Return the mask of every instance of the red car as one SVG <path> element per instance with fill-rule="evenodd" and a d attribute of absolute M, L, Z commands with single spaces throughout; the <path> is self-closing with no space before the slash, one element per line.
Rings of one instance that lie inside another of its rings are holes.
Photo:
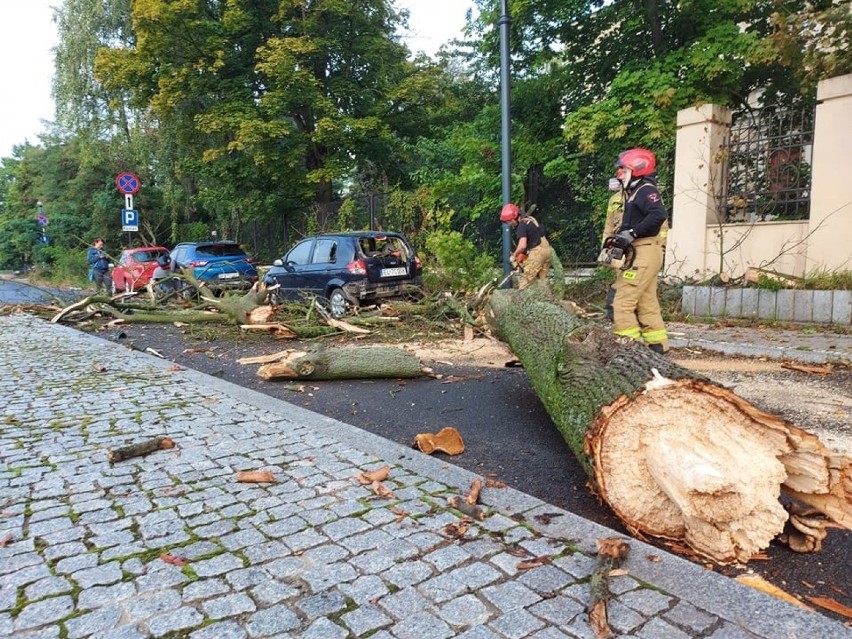
<path fill-rule="evenodd" d="M 112 270 L 112 284 L 113 294 L 124 291 L 133 291 L 145 287 L 150 280 L 153 272 L 158 265 L 158 258 L 169 255 L 168 249 L 159 246 L 129 248 L 122 252 L 118 262 Z M 164 260 L 167 265 L 162 268 L 169 269 L 168 263 Z"/>

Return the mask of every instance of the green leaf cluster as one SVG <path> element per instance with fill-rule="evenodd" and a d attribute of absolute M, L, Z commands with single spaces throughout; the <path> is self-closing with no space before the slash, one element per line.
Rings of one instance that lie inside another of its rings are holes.
<path fill-rule="evenodd" d="M 274 244 L 314 229 L 368 223 L 367 203 L 381 195 L 378 223 L 409 233 L 422 251 L 438 251 L 445 262 L 451 246 L 474 259 L 465 240 L 496 263 L 501 230 L 495 216 L 501 205 L 500 2 L 475 0 L 464 37 L 434 57 L 410 55 L 399 35 L 409 16 L 392 0 L 64 0 L 55 11 L 61 39 L 56 51 L 56 122 L 39 146 L 21 146 L 0 166 L 0 261 L 8 265 L 34 258 L 41 249 L 31 223 L 39 199 L 50 217 L 51 251 L 82 251 L 95 235 L 103 235 L 115 249 L 127 240 L 120 230 L 121 198 L 112 183 L 117 172 L 133 169 L 144 182 L 136 201 L 144 224 L 136 242 L 170 244 L 211 234 L 241 239 L 250 226 Z M 852 71 L 852 21 L 848 4 L 822 0 L 510 0 L 508 29 L 511 71 L 511 198 L 520 204 L 534 204 L 563 261 L 584 261 L 595 246 L 613 160 L 624 149 L 641 145 L 656 151 L 665 200 L 671 184 L 677 111 L 707 102 L 731 106 L 812 97 L 818 80 Z M 282 254 L 286 246 L 275 246 L 270 257 Z"/>

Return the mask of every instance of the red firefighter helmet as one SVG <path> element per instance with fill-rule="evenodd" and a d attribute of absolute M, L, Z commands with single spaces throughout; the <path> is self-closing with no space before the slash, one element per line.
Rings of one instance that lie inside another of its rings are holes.
<path fill-rule="evenodd" d="M 620 153 L 615 164 L 616 168 L 623 168 L 630 169 L 632 176 L 636 178 L 649 175 L 655 172 L 656 164 L 656 159 L 654 153 L 649 150 L 642 148 L 635 148 Z"/>
<path fill-rule="evenodd" d="M 500 214 L 500 218 L 501 222 L 506 223 L 516 220 L 519 216 L 519 207 L 512 203 L 508 203 L 503 206 Z"/>

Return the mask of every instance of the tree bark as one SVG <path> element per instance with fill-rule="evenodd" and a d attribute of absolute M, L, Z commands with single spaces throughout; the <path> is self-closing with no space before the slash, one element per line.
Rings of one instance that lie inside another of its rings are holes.
<path fill-rule="evenodd" d="M 553 299 L 542 285 L 525 290 L 496 290 L 488 305 L 489 319 L 523 364 L 533 386 L 570 448 L 592 479 L 594 489 L 634 534 L 655 536 L 685 543 L 695 552 L 719 562 L 746 561 L 783 531 L 788 514 L 778 499 L 782 488 L 844 527 L 852 529 L 852 459 L 832 453 L 818 438 L 754 407 L 730 391 L 658 355 L 636 342 L 622 340 L 582 319 Z"/>
<path fill-rule="evenodd" d="M 337 347 L 328 349 L 318 349 L 307 353 L 303 352 L 296 353 L 291 358 L 262 365 L 256 374 L 266 379 L 313 379 L 317 380 L 379 378 L 408 378 L 421 376 L 425 374 L 418 358 L 402 350 L 390 347 Z"/>

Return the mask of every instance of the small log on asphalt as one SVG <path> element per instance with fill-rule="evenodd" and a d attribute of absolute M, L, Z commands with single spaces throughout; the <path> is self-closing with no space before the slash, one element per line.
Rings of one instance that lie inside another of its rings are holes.
<path fill-rule="evenodd" d="M 279 323 L 265 323 L 261 324 L 246 324 L 240 325 L 240 329 L 249 332 L 268 332 L 276 339 L 291 339 L 296 337 L 296 333 L 286 326 Z"/>
<path fill-rule="evenodd" d="M 327 349 L 322 348 L 305 353 L 297 353 L 287 359 L 263 365 L 258 371 L 258 376 L 271 380 L 280 378 L 325 380 L 338 379 L 405 378 L 419 377 L 425 374 L 418 358 L 403 350 L 391 347 L 336 347 Z"/>
<path fill-rule="evenodd" d="M 490 320 L 521 362 L 538 396 L 579 462 L 592 477 L 594 489 L 633 533 L 685 542 L 694 552 L 721 563 L 745 561 L 763 549 L 782 531 L 789 516 L 779 500 L 781 490 L 818 510 L 839 525 L 852 530 L 852 458 L 831 452 L 817 437 L 755 407 L 732 392 L 656 354 L 639 343 L 620 340 L 556 302 L 542 285 L 523 290 L 497 290 L 489 301 Z"/>
<path fill-rule="evenodd" d="M 128 445 L 112 450 L 107 450 L 107 459 L 111 464 L 131 458 L 148 454 L 157 450 L 175 448 L 175 443 L 170 437 L 156 437 L 139 443 Z"/>

